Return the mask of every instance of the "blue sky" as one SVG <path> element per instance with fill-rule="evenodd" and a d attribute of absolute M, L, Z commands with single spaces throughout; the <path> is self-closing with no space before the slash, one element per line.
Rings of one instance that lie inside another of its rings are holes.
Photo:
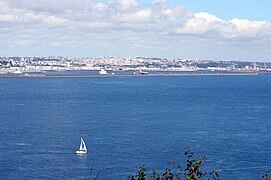
<path fill-rule="evenodd" d="M 175 58 L 225 60 L 271 61 L 271 13 L 270 9 L 271 1 L 265 0 L 253 1 L 233 0 L 128 0 L 31 0 L 0 0 L 0 56 L 99 56 L 139 56 Z"/>

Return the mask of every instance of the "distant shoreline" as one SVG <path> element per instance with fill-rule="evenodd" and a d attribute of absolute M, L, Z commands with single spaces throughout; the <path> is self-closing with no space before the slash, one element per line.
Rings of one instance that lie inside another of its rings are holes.
<path fill-rule="evenodd" d="M 63 75 L 64 74 L 59 75 L 55 75 L 37 74 L 0 74 L 0 78 L 95 78 L 99 77 L 103 78 L 108 77 L 182 77 L 201 76 L 254 76 L 259 74 L 257 73 L 219 73 L 215 74 L 150 74 L 146 75 L 136 74 L 114 74 L 116 75 L 109 74 L 105 75 L 95 74 L 81 74 Z"/>

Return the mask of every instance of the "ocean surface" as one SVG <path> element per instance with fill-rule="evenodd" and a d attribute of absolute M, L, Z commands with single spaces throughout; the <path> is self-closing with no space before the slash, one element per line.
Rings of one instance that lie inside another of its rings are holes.
<path fill-rule="evenodd" d="M 99 174 L 97 179 L 126 179 L 129 174 L 135 174 L 140 165 L 145 165 L 149 173 L 152 169 L 162 170 L 172 161 L 185 164 L 184 150 L 188 148 L 193 152 L 196 159 L 204 155 L 208 158 L 203 166 L 203 170 L 218 170 L 221 179 L 260 179 L 261 173 L 271 168 L 271 75 L 265 74 L 256 76 L 178 77 L 147 77 L 69 78 L 0 78 L 0 179 L 84 179 Z M 79 156 L 74 153 L 79 148 L 81 136 L 85 140 L 89 153 L 85 156 Z"/>

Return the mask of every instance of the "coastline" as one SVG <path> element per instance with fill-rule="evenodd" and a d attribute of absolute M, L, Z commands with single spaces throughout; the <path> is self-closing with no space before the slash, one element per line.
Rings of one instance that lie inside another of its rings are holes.
<path fill-rule="evenodd" d="M 182 77 L 201 76 L 254 76 L 259 74 L 257 73 L 221 73 L 213 74 L 209 73 L 211 74 L 150 74 L 146 75 L 142 74 L 113 74 L 115 75 L 109 74 L 105 75 L 95 74 L 80 74 L 62 75 L 64 74 L 56 75 L 36 74 L 0 74 L 0 78 L 94 78 L 101 77 L 99 78 L 114 77 Z"/>

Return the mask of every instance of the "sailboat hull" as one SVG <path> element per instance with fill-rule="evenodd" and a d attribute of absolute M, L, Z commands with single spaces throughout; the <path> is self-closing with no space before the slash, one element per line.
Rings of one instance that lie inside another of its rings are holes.
<path fill-rule="evenodd" d="M 75 152 L 77 153 L 75 154 L 86 154 L 88 152 L 79 150 Z"/>

